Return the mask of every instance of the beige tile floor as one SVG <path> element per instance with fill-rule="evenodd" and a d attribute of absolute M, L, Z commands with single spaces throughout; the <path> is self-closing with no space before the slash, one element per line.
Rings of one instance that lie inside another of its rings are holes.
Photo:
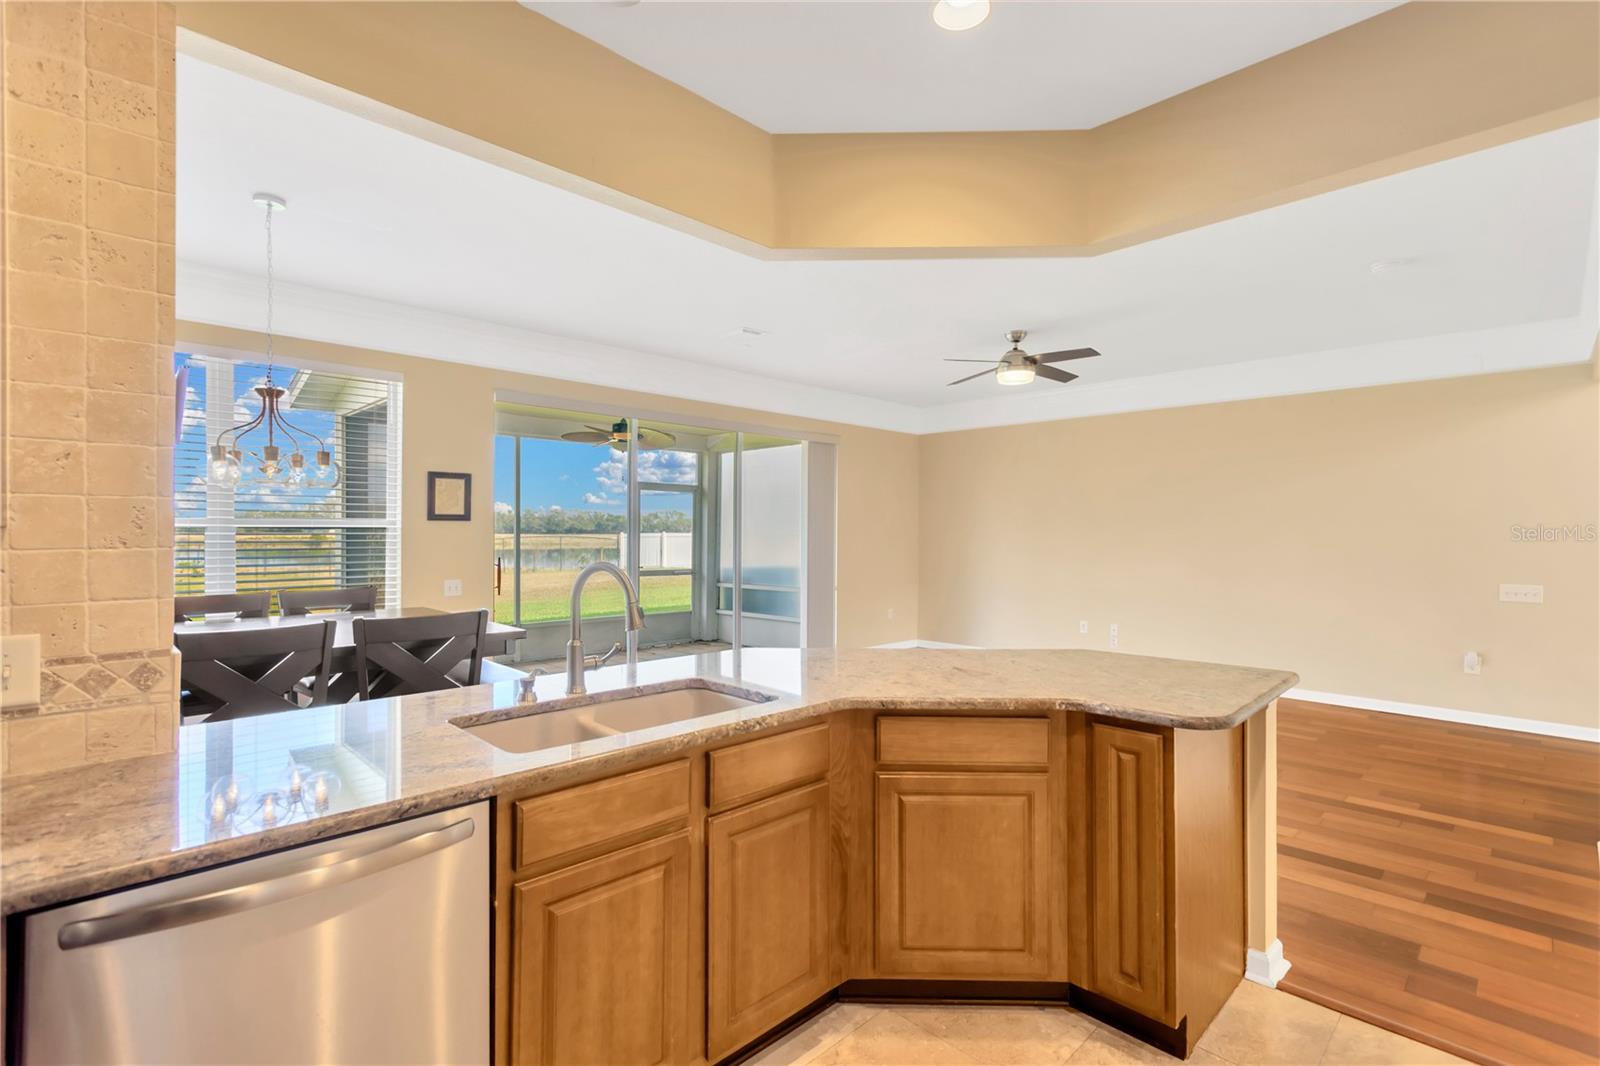
<path fill-rule="evenodd" d="M 1006 1066 L 1145 1066 L 1178 1061 L 1066 1007 L 991 1006 L 919 1006 L 840 1003 L 834 1004 L 748 1061 L 759 1066 Z M 1445 1053 L 1285 993 L 1244 981 L 1201 1039 L 1189 1062 L 1209 1066 L 1428 1066 L 1464 1062 Z"/>

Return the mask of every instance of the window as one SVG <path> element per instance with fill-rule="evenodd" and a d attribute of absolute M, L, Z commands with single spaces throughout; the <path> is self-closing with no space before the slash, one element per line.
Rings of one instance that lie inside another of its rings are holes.
<path fill-rule="evenodd" d="M 832 643 L 832 445 L 631 417 L 626 412 L 586 413 L 502 402 L 498 404 L 495 473 L 496 617 L 528 628 L 518 658 L 532 662 L 560 656 L 570 626 L 569 595 L 579 569 L 599 558 L 616 563 L 635 576 L 647 620 L 640 646 L 739 642 L 747 646 L 800 646 L 809 630 L 813 643 Z M 622 601 L 615 583 L 595 580 L 584 588 L 585 643 L 601 649 L 622 637 Z M 629 486 L 628 448 L 635 432 L 639 438 L 635 486 Z M 808 487 L 807 471 L 828 471 Z"/>
<path fill-rule="evenodd" d="M 234 489 L 207 484 L 208 449 L 218 433 L 253 416 L 260 407 L 252 389 L 266 379 L 265 364 L 178 353 L 176 366 L 187 369 L 181 435 L 174 448 L 175 548 L 175 591 L 178 595 L 371 585 L 377 587 L 379 606 L 399 604 L 399 430 L 402 386 L 397 382 L 278 364 L 274 380 L 287 390 L 280 407 L 292 422 L 328 442 L 342 471 L 337 485 L 254 483 L 247 479 Z M 310 460 L 314 443 L 302 447 Z"/>

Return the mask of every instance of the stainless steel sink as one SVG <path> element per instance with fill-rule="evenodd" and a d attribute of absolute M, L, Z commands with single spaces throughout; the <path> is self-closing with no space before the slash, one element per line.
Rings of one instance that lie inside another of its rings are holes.
<path fill-rule="evenodd" d="M 612 695 L 585 698 L 575 707 L 572 700 L 558 700 L 503 712 L 452 720 L 452 724 L 509 753 L 527 753 L 688 720 L 767 701 L 776 697 L 739 695 L 700 681 L 688 681 L 630 695 L 627 689 Z"/>

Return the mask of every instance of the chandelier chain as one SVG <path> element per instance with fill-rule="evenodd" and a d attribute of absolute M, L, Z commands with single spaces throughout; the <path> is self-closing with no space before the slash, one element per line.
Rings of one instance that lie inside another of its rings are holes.
<path fill-rule="evenodd" d="M 274 288 L 274 267 L 272 221 L 275 209 L 273 203 L 264 204 L 265 214 L 266 246 L 266 353 L 267 369 L 266 384 L 270 387 L 273 383 Z"/>

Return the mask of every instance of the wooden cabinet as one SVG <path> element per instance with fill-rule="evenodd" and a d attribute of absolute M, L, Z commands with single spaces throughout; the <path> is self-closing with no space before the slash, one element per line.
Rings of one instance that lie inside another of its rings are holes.
<path fill-rule="evenodd" d="M 495 1051 L 499 1066 L 621 1066 L 715 1062 L 738 1052 L 847 980 L 930 989 L 944 982 L 1024 982 L 1029 994 L 1064 995 L 1151 1022 L 1149 1037 L 1171 1050 L 1190 1050 L 1242 977 L 1244 958 L 1244 785 L 1241 730 L 1172 730 L 1061 710 L 1044 716 L 862 712 L 714 748 L 674 752 L 673 760 L 542 794 L 501 797 L 498 802 Z"/>
<path fill-rule="evenodd" d="M 688 759 L 672 762 L 515 802 L 515 868 L 520 869 L 539 865 L 566 864 L 603 851 L 608 852 L 641 839 L 686 826 L 690 815 L 690 765 Z"/>
<path fill-rule="evenodd" d="M 708 819 L 707 1018 L 707 1057 L 714 1062 L 777 1025 L 830 990 L 834 983 L 830 953 L 829 859 L 829 789 L 825 782 L 781 794 Z"/>
<path fill-rule="evenodd" d="M 744 804 L 771 794 L 824 778 L 828 773 L 830 758 L 829 724 L 822 724 L 739 744 L 710 752 L 708 769 L 710 781 L 709 807 L 713 812 Z"/>
<path fill-rule="evenodd" d="M 1092 961 L 1094 990 L 1148 1016 L 1171 1023 L 1167 1010 L 1167 906 L 1165 765 L 1162 734 L 1096 723 L 1089 730 L 1089 768 Z"/>
<path fill-rule="evenodd" d="M 680 832 L 516 884 L 512 890 L 510 1059 L 515 1063 L 542 1066 L 641 1066 L 692 1061 L 688 1043 L 690 928 L 689 886 L 691 854 L 690 833 Z"/>
<path fill-rule="evenodd" d="M 878 973 L 890 976 L 1014 977 L 1041 976 L 1049 969 L 1050 816 L 1047 773 L 951 773 L 879 772 L 877 778 L 875 959 Z"/>
<path fill-rule="evenodd" d="M 877 721 L 879 763 L 933 767 L 1043 769 L 1049 764 L 1049 721 L 1043 718 L 882 715 Z"/>

